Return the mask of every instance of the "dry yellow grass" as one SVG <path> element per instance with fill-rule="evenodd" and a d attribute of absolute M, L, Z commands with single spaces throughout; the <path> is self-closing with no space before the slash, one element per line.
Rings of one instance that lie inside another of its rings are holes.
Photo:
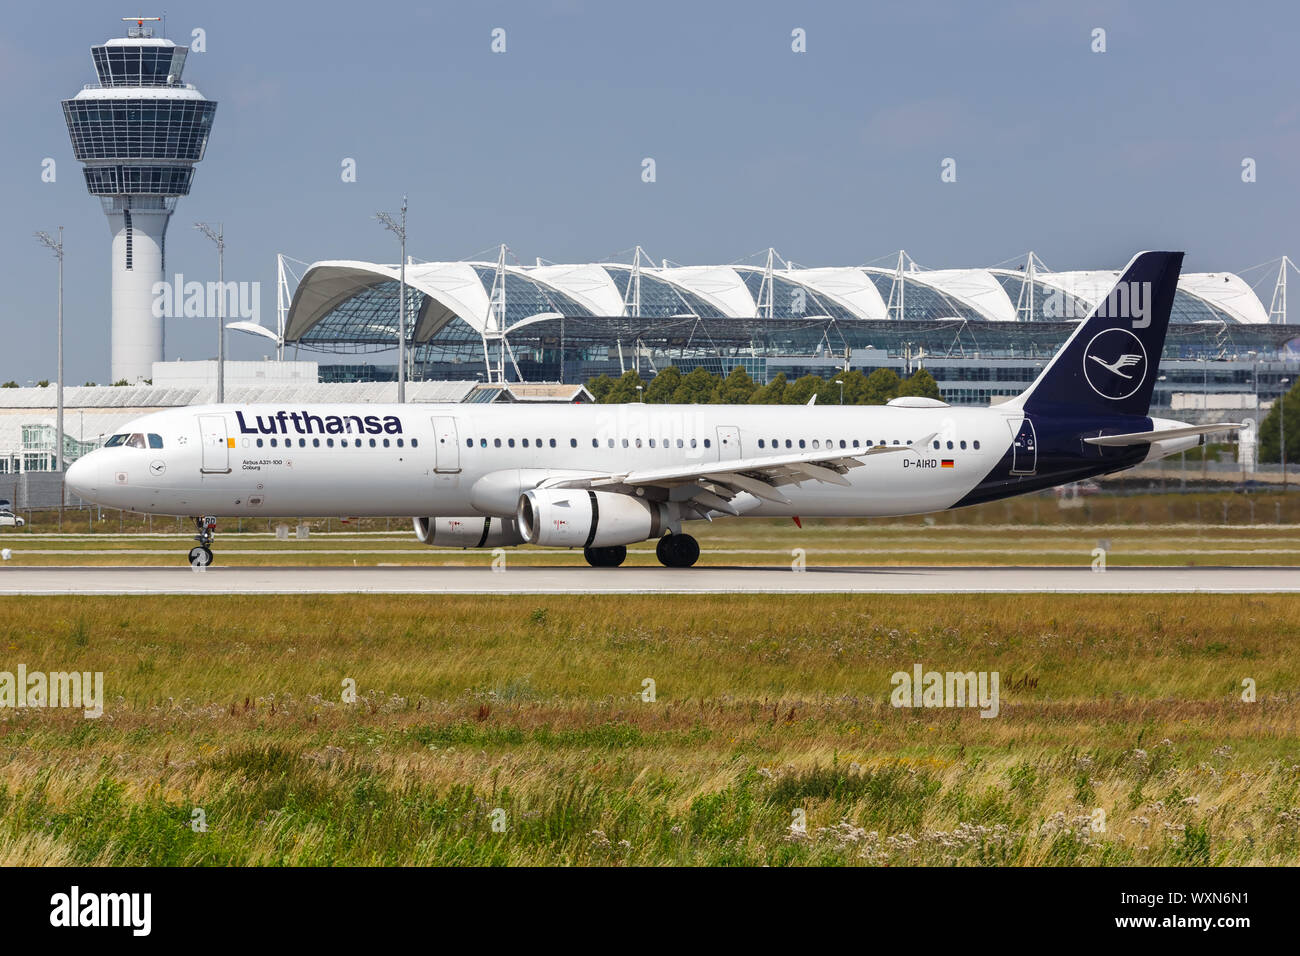
<path fill-rule="evenodd" d="M 1300 599 L 1256 596 L 940 597 L 767 596 L 649 597 L 341 597 L 0 599 L 4 669 L 104 671 L 108 701 L 102 720 L 64 711 L 0 710 L 0 860 L 96 863 L 1263 863 L 1295 863 L 1300 852 Z M 890 675 L 918 663 L 935 670 L 997 670 L 1003 681 L 1001 716 L 984 720 L 971 710 L 892 708 Z M 190 828 L 196 807 L 207 815 L 207 833 Z M 344 679 L 356 680 L 358 700 L 343 702 Z M 1258 686 L 1255 703 L 1241 700 L 1246 677 Z M 644 679 L 655 680 L 656 701 L 642 700 Z"/>

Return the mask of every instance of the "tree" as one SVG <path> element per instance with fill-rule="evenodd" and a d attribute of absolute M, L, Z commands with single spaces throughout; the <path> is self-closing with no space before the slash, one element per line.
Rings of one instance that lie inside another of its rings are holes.
<path fill-rule="evenodd" d="M 1283 407 L 1285 402 L 1286 459 L 1289 473 L 1292 465 L 1300 462 L 1300 379 L 1286 394 L 1274 402 L 1269 412 L 1259 427 L 1258 440 L 1259 462 L 1280 462 L 1280 433 L 1282 429 Z"/>
<path fill-rule="evenodd" d="M 724 404 L 746 404 L 757 389 L 757 385 L 742 365 L 736 365 L 731 372 L 717 387 L 717 400 Z"/>
<path fill-rule="evenodd" d="M 604 401 L 605 397 L 613 386 L 615 380 L 604 373 L 589 380 L 586 387 L 592 395 L 595 402 L 599 403 Z"/>
<path fill-rule="evenodd" d="M 752 394 L 749 400 L 750 404 L 782 404 L 784 400 L 784 393 L 787 387 L 787 380 L 784 372 L 778 374 L 765 385 L 756 389 Z"/>
<path fill-rule="evenodd" d="M 41 380 L 36 383 L 37 387 L 44 388 L 50 385 L 50 380 Z"/>
<path fill-rule="evenodd" d="M 925 368 L 918 368 L 909 378 L 900 383 L 897 395 L 904 396 L 916 396 L 937 399 L 941 399 L 941 393 L 932 375 Z"/>
<path fill-rule="evenodd" d="M 818 394 L 825 380 L 813 374 L 808 374 L 801 377 L 787 387 L 784 392 L 783 399 L 783 404 L 807 404 L 814 394 Z"/>
<path fill-rule="evenodd" d="M 706 404 L 715 402 L 720 379 L 700 366 L 682 378 L 682 382 L 674 392 L 672 400 L 674 404 Z"/>
<path fill-rule="evenodd" d="M 644 387 L 644 382 L 635 370 L 627 370 L 619 379 L 615 380 L 603 399 L 602 403 L 613 404 L 633 403 L 639 401 L 641 397 L 637 390 L 638 385 Z"/>
<path fill-rule="evenodd" d="M 881 405 L 898 396 L 901 381 L 896 372 L 890 368 L 877 368 L 866 377 L 862 404 Z"/>
<path fill-rule="evenodd" d="M 676 390 L 680 385 L 683 377 L 679 369 L 675 366 L 668 366 L 660 371 L 645 389 L 644 400 L 648 403 L 670 403 Z"/>
<path fill-rule="evenodd" d="M 16 381 L 10 380 L 0 385 L 0 388 L 18 388 L 19 386 Z"/>
<path fill-rule="evenodd" d="M 127 379 L 123 378 L 113 382 L 114 387 L 121 386 L 128 386 L 129 383 Z"/>

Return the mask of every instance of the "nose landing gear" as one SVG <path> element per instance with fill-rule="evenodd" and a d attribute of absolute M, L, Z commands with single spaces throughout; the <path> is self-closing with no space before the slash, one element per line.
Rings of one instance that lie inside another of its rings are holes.
<path fill-rule="evenodd" d="M 655 549 L 658 560 L 666 567 L 675 568 L 688 568 L 693 566 L 699 558 L 700 550 L 698 542 L 690 534 L 678 533 L 670 533 L 659 539 Z"/>
<path fill-rule="evenodd" d="M 197 570 L 204 569 L 212 563 L 213 557 L 211 545 L 216 533 L 216 518 L 211 516 L 204 516 L 194 518 L 197 531 L 195 538 L 199 545 L 190 550 L 188 558 L 190 565 Z"/>

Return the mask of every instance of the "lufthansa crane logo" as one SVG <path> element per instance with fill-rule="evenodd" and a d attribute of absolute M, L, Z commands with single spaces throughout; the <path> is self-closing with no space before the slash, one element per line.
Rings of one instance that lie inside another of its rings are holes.
<path fill-rule="evenodd" d="M 1085 349 L 1082 362 L 1085 378 L 1092 389 L 1102 397 L 1113 400 L 1122 400 L 1134 394 L 1145 381 L 1148 365 L 1146 351 L 1140 339 L 1126 328 L 1111 328 L 1103 331 L 1094 336 Z"/>

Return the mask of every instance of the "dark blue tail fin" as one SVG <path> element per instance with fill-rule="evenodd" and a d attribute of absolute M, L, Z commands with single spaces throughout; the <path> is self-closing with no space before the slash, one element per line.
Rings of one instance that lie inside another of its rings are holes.
<path fill-rule="evenodd" d="M 1132 259 L 1113 288 L 1079 326 L 1033 384 L 1017 400 L 1026 411 L 1065 415 L 1148 415 L 1183 258 L 1182 252 L 1141 252 Z"/>

